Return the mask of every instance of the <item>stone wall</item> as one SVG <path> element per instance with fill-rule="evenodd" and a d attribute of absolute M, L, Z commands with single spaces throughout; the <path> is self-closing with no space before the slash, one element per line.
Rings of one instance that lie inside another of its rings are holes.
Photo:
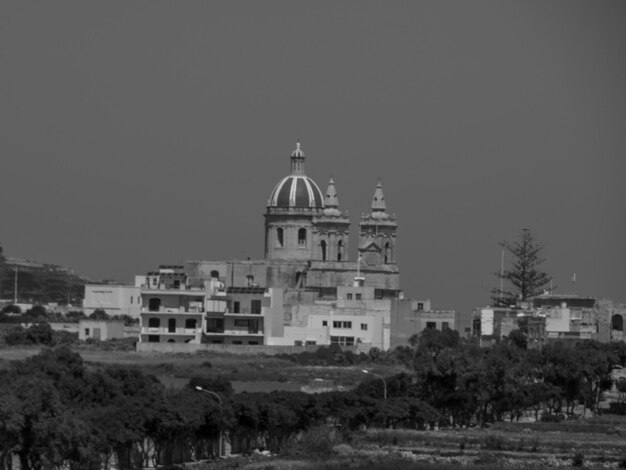
<path fill-rule="evenodd" d="M 190 354 L 200 352 L 209 352 L 239 354 L 245 355 L 250 354 L 263 354 L 267 355 L 290 354 L 296 354 L 304 352 L 314 352 L 321 346 L 280 346 L 258 345 L 234 345 L 212 344 L 171 343 L 170 343 L 137 343 L 137 353 L 186 353 Z M 357 353 L 359 348 L 355 347 L 349 347 L 341 346 L 342 351 L 350 351 Z"/>

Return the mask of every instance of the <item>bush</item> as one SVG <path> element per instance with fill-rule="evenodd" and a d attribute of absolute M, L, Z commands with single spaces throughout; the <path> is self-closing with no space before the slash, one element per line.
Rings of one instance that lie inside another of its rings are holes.
<path fill-rule="evenodd" d="M 609 408 L 607 412 L 606 410 L 606 413 L 611 414 L 622 415 L 626 415 L 626 403 L 615 402 L 611 402 L 610 404 L 609 402 Z"/>
<path fill-rule="evenodd" d="M 572 466 L 575 467 L 582 467 L 584 464 L 584 454 L 581 452 L 576 452 L 573 457 L 572 462 Z"/>
<path fill-rule="evenodd" d="M 333 453 L 333 448 L 342 442 L 340 433 L 336 430 L 327 426 L 317 426 L 309 429 L 303 434 L 296 438 L 292 446 L 289 446 L 289 451 L 292 455 L 305 456 L 309 458 L 322 459 L 330 457 Z"/>
<path fill-rule="evenodd" d="M 39 323 L 32 325 L 26 329 L 20 326 L 15 327 L 6 334 L 5 341 L 7 345 L 52 345 L 55 343 L 54 332 L 48 323 Z"/>
<path fill-rule="evenodd" d="M 555 414 L 547 412 L 544 412 L 541 417 L 540 421 L 543 422 L 553 422 L 558 423 L 564 420 L 564 415 L 562 414 Z"/>

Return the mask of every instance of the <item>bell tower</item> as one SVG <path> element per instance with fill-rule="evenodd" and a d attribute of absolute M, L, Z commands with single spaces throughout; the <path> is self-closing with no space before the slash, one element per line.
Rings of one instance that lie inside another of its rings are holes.
<path fill-rule="evenodd" d="M 324 262 L 337 262 L 348 261 L 348 256 L 350 223 L 347 212 L 342 213 L 339 209 L 339 202 L 334 182 L 332 177 L 328 184 L 324 201 L 324 208 L 321 215 L 314 220 L 314 230 L 315 250 L 313 259 Z"/>
<path fill-rule="evenodd" d="M 382 186 L 380 179 L 375 190 L 371 206 L 371 213 L 362 215 L 359 227 L 359 257 L 363 265 L 368 266 L 396 265 L 396 239 L 398 223 L 394 214 L 388 214 Z"/>

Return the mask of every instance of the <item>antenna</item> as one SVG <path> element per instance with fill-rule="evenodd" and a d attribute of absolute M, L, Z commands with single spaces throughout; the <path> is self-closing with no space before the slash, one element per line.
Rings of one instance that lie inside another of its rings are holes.
<path fill-rule="evenodd" d="M 16 264 L 14 274 L 14 305 L 17 304 L 17 300 L 18 296 L 17 294 L 18 290 L 18 267 Z"/>
<path fill-rule="evenodd" d="M 501 252 L 501 261 L 500 280 L 500 301 L 502 301 L 503 295 L 503 280 L 504 260 L 504 249 L 502 249 Z"/>

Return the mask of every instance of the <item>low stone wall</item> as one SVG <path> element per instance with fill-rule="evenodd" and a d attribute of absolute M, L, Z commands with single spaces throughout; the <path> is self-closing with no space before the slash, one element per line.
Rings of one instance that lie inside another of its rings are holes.
<path fill-rule="evenodd" d="M 297 354 L 305 352 L 315 352 L 320 346 L 282 346 L 260 345 L 235 345 L 213 344 L 170 343 L 137 343 L 136 347 L 137 353 L 186 353 L 209 352 L 217 352 L 246 355 L 255 354 L 275 355 L 282 354 Z M 350 351 L 357 353 L 357 347 L 340 347 L 344 351 Z"/>

